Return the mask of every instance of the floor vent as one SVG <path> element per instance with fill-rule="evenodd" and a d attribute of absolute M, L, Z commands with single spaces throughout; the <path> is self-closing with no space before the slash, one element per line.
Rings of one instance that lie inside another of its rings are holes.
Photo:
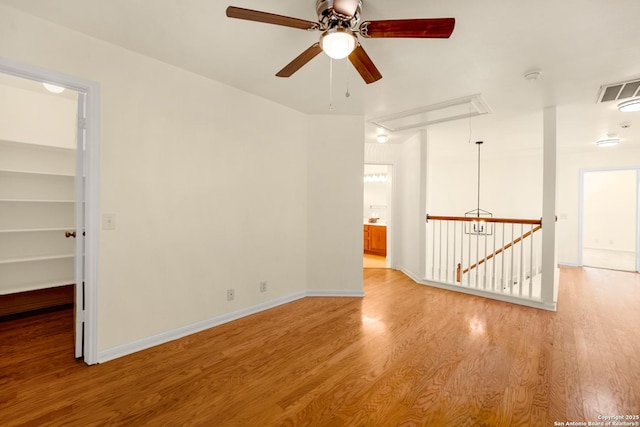
<path fill-rule="evenodd" d="M 640 79 L 631 81 L 606 85 L 601 87 L 598 96 L 598 103 L 620 100 L 640 96 Z"/>

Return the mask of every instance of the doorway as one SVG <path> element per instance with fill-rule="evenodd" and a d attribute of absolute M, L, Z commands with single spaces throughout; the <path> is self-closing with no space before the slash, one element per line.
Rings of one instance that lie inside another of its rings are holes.
<path fill-rule="evenodd" d="M 96 334 L 98 230 L 99 164 L 98 149 L 99 131 L 98 108 L 99 104 L 97 83 L 19 63 L 0 58 L 0 74 L 4 78 L 16 78 L 30 84 L 45 82 L 76 93 L 77 98 L 73 106 L 74 112 L 71 125 L 74 129 L 71 145 L 76 154 L 71 160 L 71 172 L 64 172 L 29 170 L 29 166 L 13 171 L 10 166 L 5 168 L 8 172 L 27 176 L 27 182 L 34 177 L 41 182 L 68 181 L 70 176 L 75 188 L 69 197 L 68 190 L 62 190 L 65 196 L 51 192 L 51 197 L 32 197 L 22 202 L 19 197 L 13 198 L 20 201 L 15 205 L 44 203 L 54 207 L 56 214 L 51 217 L 43 213 L 21 216 L 16 207 L 8 208 L 14 211 L 14 231 L 21 234 L 20 224 L 25 218 L 42 220 L 33 227 L 46 233 L 69 232 L 75 231 L 76 239 L 70 240 L 73 250 L 39 256 L 16 257 L 12 261 L 27 262 L 52 262 L 61 264 L 53 271 L 68 282 L 69 259 L 72 267 L 72 283 L 75 283 L 76 319 L 74 331 L 76 335 L 75 357 L 83 357 L 86 364 L 97 364 L 97 343 Z M 39 128 L 27 117 L 25 121 L 34 129 Z M 27 278 L 29 269 L 15 276 Z M 70 211 L 75 224 L 67 224 Z M 30 280 L 32 286 L 43 286 L 36 280 Z M 39 233 L 39 230 L 29 229 L 28 233 Z M 66 264 L 58 260 L 67 260 Z"/>
<path fill-rule="evenodd" d="M 591 267 L 627 271 L 638 271 L 638 246 L 640 239 L 638 220 L 639 178 L 638 169 L 611 169 L 607 170 L 590 170 L 582 171 L 581 176 L 582 191 L 581 196 L 581 251 L 582 265 Z"/>
<path fill-rule="evenodd" d="M 363 218 L 364 229 L 363 244 L 364 248 L 363 263 L 363 268 L 391 268 L 392 232 L 392 190 L 393 186 L 392 171 L 392 166 L 387 164 L 365 164 L 364 173 Z"/>

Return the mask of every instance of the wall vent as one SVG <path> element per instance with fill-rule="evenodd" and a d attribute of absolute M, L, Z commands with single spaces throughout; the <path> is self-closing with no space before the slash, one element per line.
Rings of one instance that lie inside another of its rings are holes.
<path fill-rule="evenodd" d="M 626 82 L 618 83 L 601 86 L 599 91 L 597 104 L 605 102 L 614 101 L 640 96 L 640 80 L 634 80 Z"/>

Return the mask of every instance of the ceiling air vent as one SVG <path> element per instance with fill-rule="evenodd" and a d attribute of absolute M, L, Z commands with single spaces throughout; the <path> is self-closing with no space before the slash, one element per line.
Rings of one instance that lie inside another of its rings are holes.
<path fill-rule="evenodd" d="M 601 86 L 598 97 L 598 103 L 618 100 L 640 96 L 640 80 L 627 81 L 629 82 L 618 83 Z"/>

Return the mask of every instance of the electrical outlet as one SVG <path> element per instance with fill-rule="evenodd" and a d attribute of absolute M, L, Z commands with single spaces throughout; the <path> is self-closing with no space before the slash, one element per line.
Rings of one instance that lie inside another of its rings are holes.
<path fill-rule="evenodd" d="M 228 289 L 227 292 L 227 301 L 231 301 L 234 300 L 235 296 L 235 290 L 233 289 Z"/>
<path fill-rule="evenodd" d="M 260 292 L 266 292 L 267 290 L 267 281 L 261 281 L 260 284 Z"/>

